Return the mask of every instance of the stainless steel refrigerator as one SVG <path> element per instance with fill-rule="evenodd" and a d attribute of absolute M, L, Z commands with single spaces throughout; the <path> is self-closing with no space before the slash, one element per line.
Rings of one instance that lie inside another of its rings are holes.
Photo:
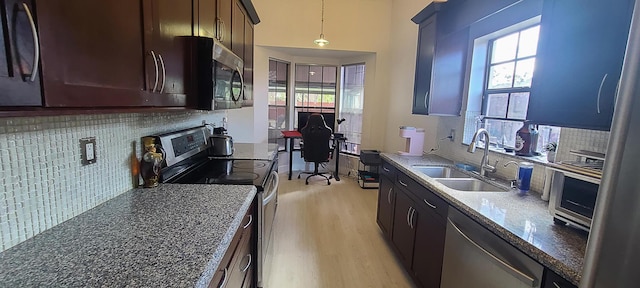
<path fill-rule="evenodd" d="M 607 152 L 604 169 L 586 252 L 583 274 L 580 287 L 640 287 L 640 93 L 640 1 L 636 1 L 623 68 Z"/>

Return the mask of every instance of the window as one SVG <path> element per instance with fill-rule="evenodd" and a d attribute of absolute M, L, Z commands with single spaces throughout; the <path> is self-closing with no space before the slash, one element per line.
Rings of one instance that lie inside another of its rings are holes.
<path fill-rule="evenodd" d="M 339 119 L 346 119 L 342 123 L 338 125 L 338 131 L 344 134 L 347 139 L 345 146 L 341 147 L 341 151 L 352 154 L 359 155 L 360 149 L 362 130 L 362 121 L 364 94 L 365 64 L 354 64 L 352 65 L 346 65 L 341 67 L 342 75 L 340 101 L 340 115 Z"/>
<path fill-rule="evenodd" d="M 295 127 L 298 128 L 297 117 L 297 112 L 335 113 L 335 107 L 337 79 L 337 67 L 333 66 L 311 65 L 306 65 L 296 64 L 295 87 Z M 330 127 L 335 130 L 336 123 L 325 123 Z"/>
<path fill-rule="evenodd" d="M 285 139 L 282 138 L 281 133 L 282 130 L 286 130 L 288 126 L 287 107 L 289 80 L 289 63 L 271 59 L 269 61 L 269 83 L 268 102 L 269 110 L 268 114 L 269 124 L 269 133 L 268 137 L 269 143 L 277 143 L 280 151 L 285 149 Z"/>
<path fill-rule="evenodd" d="M 515 137 L 517 130 L 521 128 L 526 117 L 534 68 L 539 32 L 539 24 L 505 35 L 500 36 L 489 41 L 484 85 L 482 99 L 483 123 L 491 136 L 490 142 L 500 148 L 505 147 L 515 147 Z M 542 149 L 549 141 L 557 141 L 559 133 L 559 128 L 547 126 L 539 126 L 539 130 L 544 131 L 539 138 L 538 151 Z"/>

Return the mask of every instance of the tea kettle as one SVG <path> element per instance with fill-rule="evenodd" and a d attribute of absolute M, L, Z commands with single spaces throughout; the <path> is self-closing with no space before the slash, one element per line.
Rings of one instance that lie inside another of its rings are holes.
<path fill-rule="evenodd" d="M 233 140 L 231 136 L 227 135 L 217 135 L 213 134 L 215 135 L 210 136 L 210 156 L 231 156 L 234 150 L 233 147 Z"/>

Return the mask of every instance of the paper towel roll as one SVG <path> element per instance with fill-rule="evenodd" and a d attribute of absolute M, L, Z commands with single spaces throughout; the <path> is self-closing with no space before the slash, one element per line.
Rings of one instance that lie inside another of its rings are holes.
<path fill-rule="evenodd" d="M 546 167 L 545 168 L 545 178 L 544 182 L 543 193 L 541 197 L 541 199 L 545 201 L 549 201 L 551 186 L 552 179 L 553 175 L 553 170 Z"/>

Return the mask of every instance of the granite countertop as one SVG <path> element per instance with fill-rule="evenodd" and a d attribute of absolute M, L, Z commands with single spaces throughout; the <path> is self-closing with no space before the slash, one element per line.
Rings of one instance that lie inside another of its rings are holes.
<path fill-rule="evenodd" d="M 422 157 L 410 157 L 387 153 L 381 153 L 382 158 L 393 164 L 401 171 L 431 190 L 440 196 L 451 205 L 478 222 L 534 259 L 576 285 L 580 280 L 587 240 L 587 233 L 570 227 L 555 225 L 552 216 L 548 210 L 548 202 L 541 200 L 540 195 L 533 192 L 524 196 L 515 191 L 503 192 L 464 192 L 451 189 L 412 168 L 412 165 L 449 165 L 453 162 L 434 155 Z"/>
<path fill-rule="evenodd" d="M 46 287 L 50 286 L 73 287 L 167 287 L 207 287 L 254 198 L 256 191 L 254 186 L 226 185 L 196 185 L 162 184 L 154 189 L 134 189 L 104 203 L 0 253 L 0 287 Z"/>
<path fill-rule="evenodd" d="M 273 143 L 233 143 L 234 150 L 233 155 L 229 156 L 210 156 L 209 159 L 226 159 L 249 160 L 266 160 L 270 161 L 274 160 L 277 155 L 278 151 L 278 145 Z"/>

